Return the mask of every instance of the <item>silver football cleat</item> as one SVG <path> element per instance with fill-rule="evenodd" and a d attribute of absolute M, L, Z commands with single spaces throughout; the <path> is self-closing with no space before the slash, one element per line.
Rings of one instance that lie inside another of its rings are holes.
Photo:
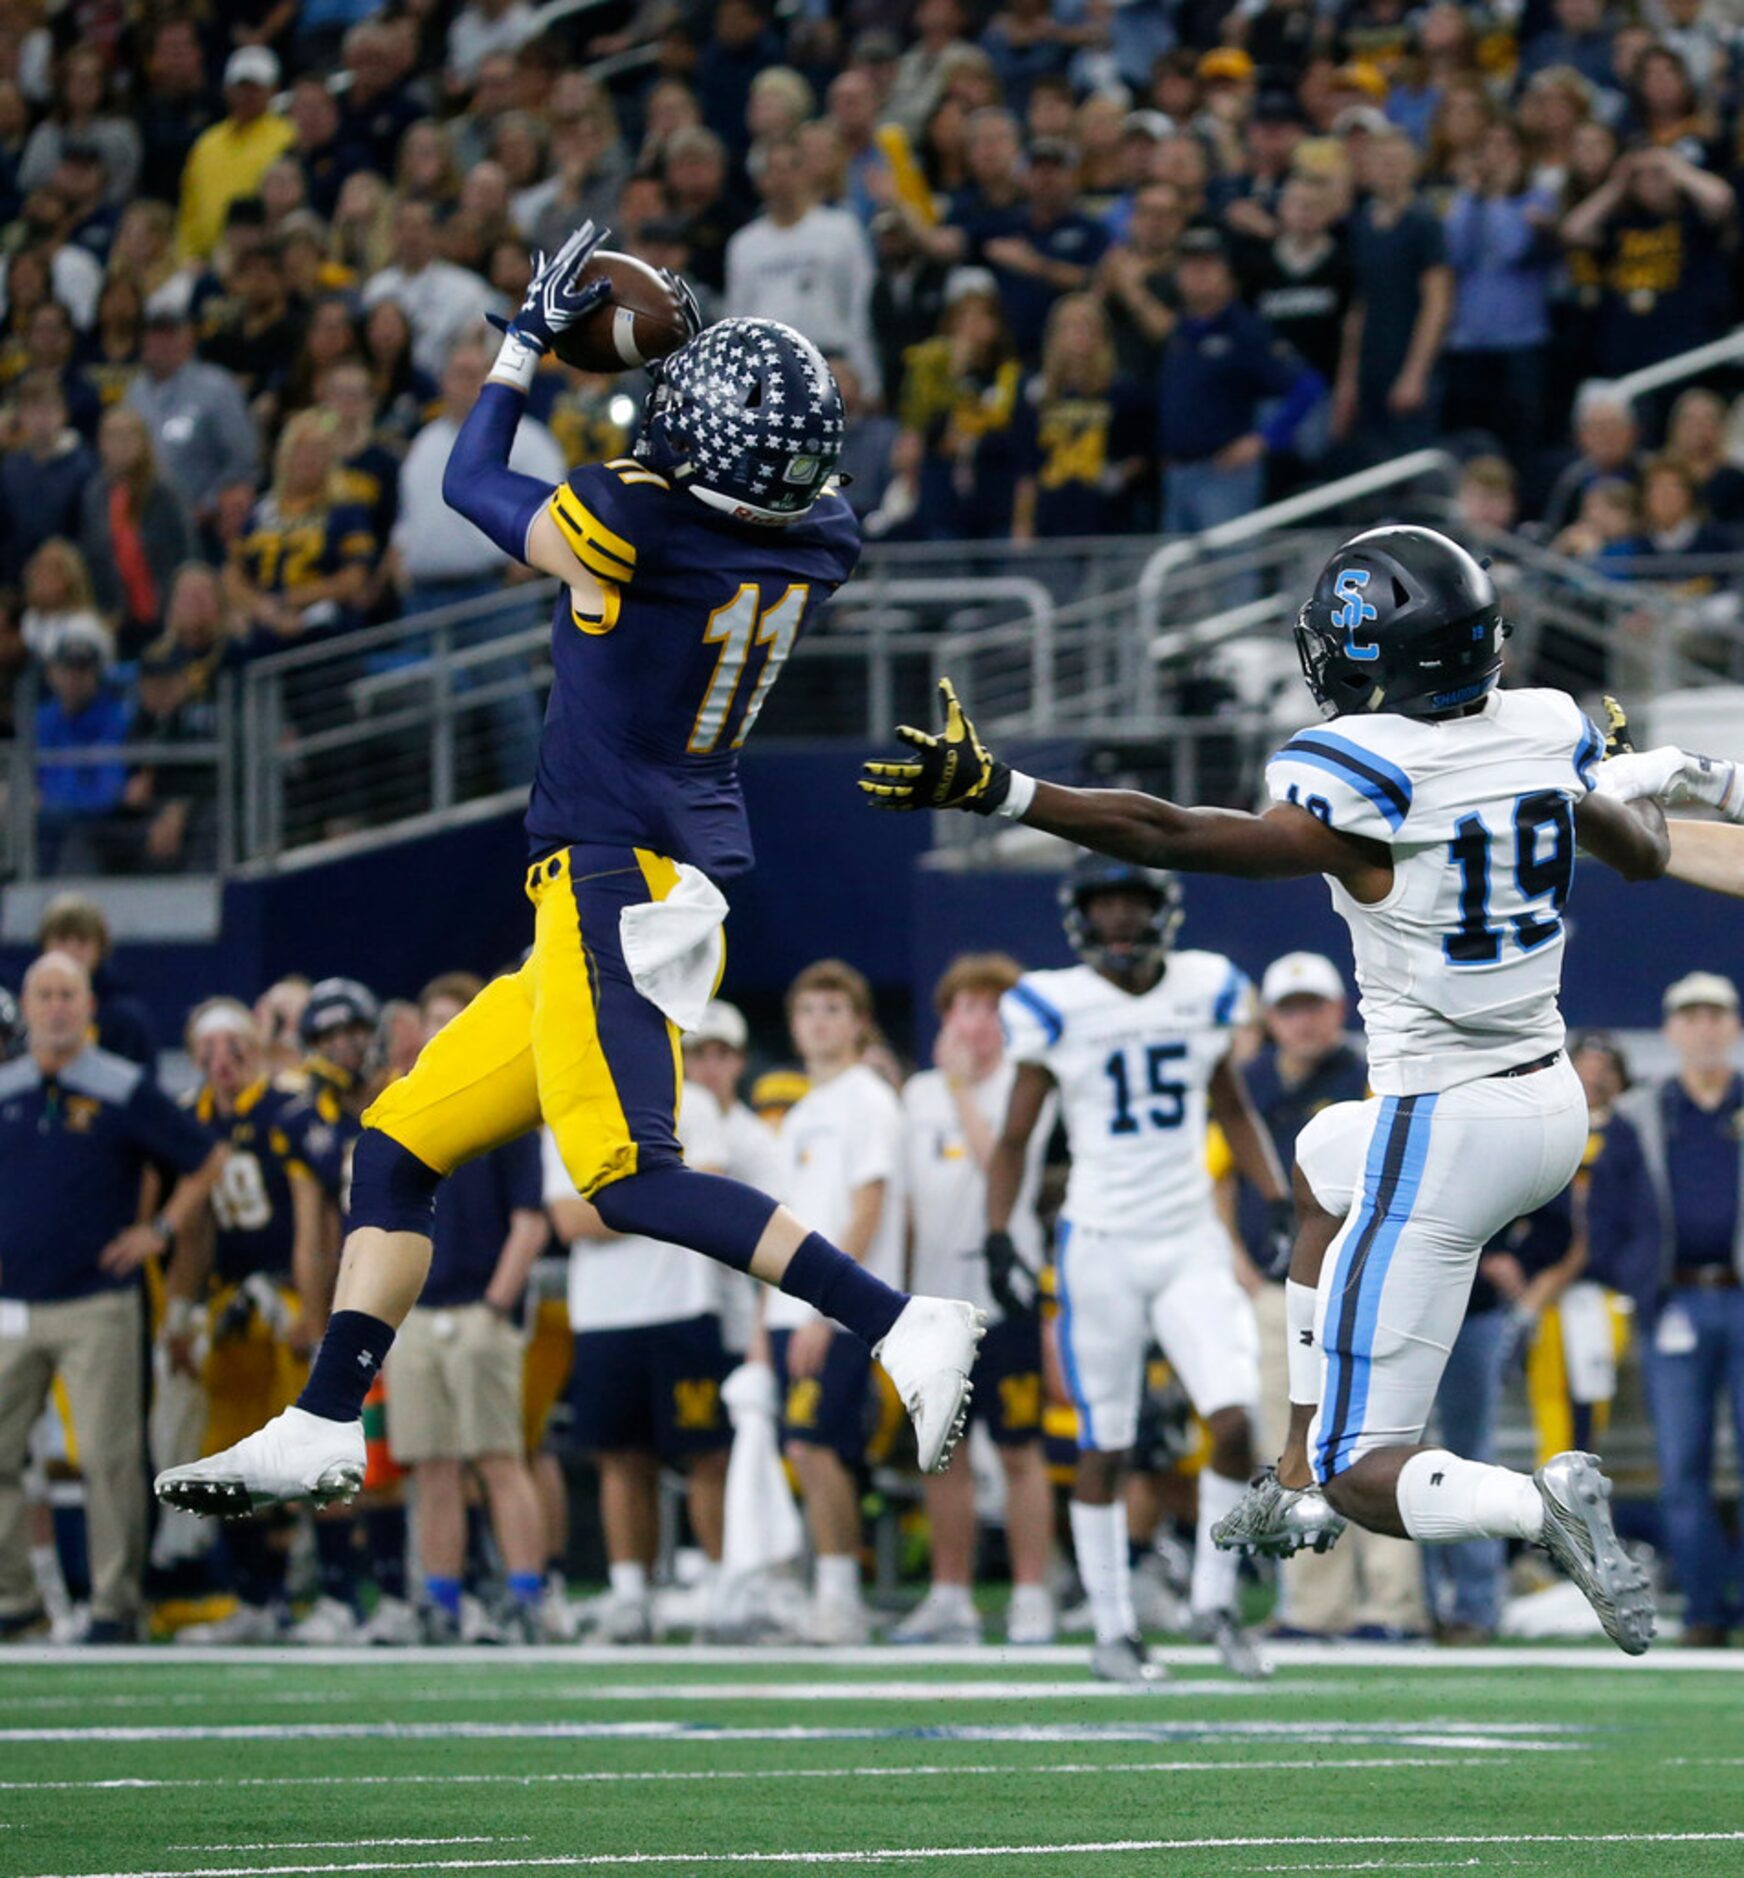
<path fill-rule="evenodd" d="M 1098 1680 L 1142 1686 L 1157 1685 L 1169 1679 L 1165 1666 L 1151 1660 L 1141 1637 L 1129 1636 L 1107 1643 L 1096 1643 L 1091 1652 L 1091 1671 Z"/>
<path fill-rule="evenodd" d="M 1562 1567 L 1588 1600 L 1608 1636 L 1628 1655 L 1645 1654 L 1655 1635 L 1656 1620 L 1650 1585 L 1645 1573 L 1627 1556 L 1619 1540 L 1610 1512 L 1611 1482 L 1601 1473 L 1597 1456 L 1573 1450 L 1554 1456 L 1532 1476 L 1545 1508 L 1540 1543 Z"/>
<path fill-rule="evenodd" d="M 210 1458 L 165 1470 L 156 1477 L 155 1492 L 160 1502 L 202 1514 L 236 1519 L 281 1504 L 305 1503 L 318 1507 L 350 1500 L 361 1487 L 367 1465 L 362 1421 L 341 1424 L 291 1406 L 259 1430 Z"/>
<path fill-rule="evenodd" d="M 1319 1487 L 1287 1488 L 1280 1483 L 1275 1467 L 1267 1466 L 1254 1476 L 1237 1506 L 1212 1527 L 1212 1537 L 1218 1548 L 1283 1559 L 1307 1548 L 1322 1554 L 1331 1548 L 1345 1529 L 1346 1520 L 1333 1511 Z"/>
<path fill-rule="evenodd" d="M 1226 1609 L 1195 1616 L 1191 1633 L 1199 1640 L 1214 1644 L 1226 1668 L 1241 1680 L 1267 1680 L 1274 1672 L 1274 1665 L 1261 1651 L 1251 1633 L 1242 1627 L 1234 1613 Z"/>

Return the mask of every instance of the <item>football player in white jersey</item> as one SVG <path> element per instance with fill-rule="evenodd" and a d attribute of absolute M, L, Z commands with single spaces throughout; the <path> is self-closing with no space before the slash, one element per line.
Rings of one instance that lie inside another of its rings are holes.
<path fill-rule="evenodd" d="M 1209 1529 L 1238 1503 L 1254 1463 L 1252 1417 L 1258 1405 L 1258 1332 L 1252 1304 L 1235 1278 L 1232 1240 L 1215 1211 L 1206 1153 L 1208 1116 L 1215 1113 L 1240 1169 L 1266 1197 L 1284 1205 L 1283 1175 L 1231 1054 L 1234 1028 L 1250 1015 L 1252 987 L 1237 967 L 1218 953 L 1172 949 L 1181 914 L 1179 887 L 1170 874 L 1090 853 L 1075 864 L 1060 889 L 1066 928 L 1080 965 L 1026 974 L 1001 1002 L 1016 1077 L 988 1180 L 989 1262 L 997 1270 L 1031 1138 L 1056 1089 L 1073 1162 L 1055 1247 L 1058 1349 L 1080 1427 L 1070 1518 L 1079 1566 L 1095 1619 L 1094 1671 L 1108 1680 L 1156 1681 L 1162 1673 L 1146 1656 L 1133 1607 L 1122 1478 L 1136 1435 L 1148 1345 L 1158 1342 L 1211 1435 L 1211 1456 L 1199 1479 L 1199 1533 L 1190 1589 L 1194 1623 L 1240 1675 L 1269 1673 L 1235 1616 L 1237 1559 L 1213 1545 Z"/>
<path fill-rule="evenodd" d="M 1623 804 L 1593 792 L 1603 739 L 1570 698 L 1552 690 L 1498 690 L 1506 628 L 1491 578 L 1462 547 L 1429 529 L 1388 525 L 1352 538 L 1327 563 L 1295 629 L 1306 680 L 1329 723 L 1292 737 L 1266 770 L 1271 806 L 1259 815 L 1182 807 L 1133 792 L 1067 789 L 1022 775 L 988 755 L 949 689 L 943 735 L 905 729 L 911 760 L 867 765 L 861 787 L 885 807 L 959 807 L 1000 814 L 1141 863 L 1261 879 L 1323 874 L 1352 935 L 1375 1097 L 1324 1111 L 1298 1143 L 1298 1192 L 1311 1212 L 1292 1267 L 1293 1434 L 1276 1479 L 1290 1493 L 1318 1481 L 1335 1512 L 1369 1528 L 1429 1542 L 1508 1536 L 1544 1544 L 1584 1592 L 1613 1641 L 1633 1655 L 1650 1645 L 1654 1611 L 1645 1578 L 1619 1546 L 1595 1456 L 1559 1454 L 1530 1478 L 1419 1444 L 1449 1348 L 1460 1327 L 1479 1251 L 1502 1227 L 1552 1198 L 1576 1172 L 1587 1134 L 1581 1085 L 1565 1058 L 1558 1001 L 1563 922 L 1578 845 L 1633 880 L 1664 873 L 1670 845 L 1657 803 Z"/>
<path fill-rule="evenodd" d="M 935 987 L 934 1004 L 941 1023 L 932 1068 L 910 1077 L 902 1093 L 911 1283 L 948 1280 L 991 1319 L 975 1370 L 971 1420 L 981 1420 L 997 1449 L 1005 1477 L 1005 1531 L 1013 1584 L 1005 1636 L 1012 1644 L 1049 1644 L 1055 1635 L 1055 1612 L 1046 1581 L 1053 1527 L 1053 1496 L 1041 1440 L 1042 1388 L 1039 1298 L 1016 1288 L 1013 1269 L 990 1273 L 982 1255 L 987 1233 L 987 1173 L 1017 1071 L 1005 1053 L 999 1001 L 1023 976 L 1015 960 L 1002 953 L 966 953 L 954 959 Z M 946 1469 L 923 1482 L 931 1538 L 932 1580 L 927 1597 L 888 1637 L 898 1643 L 974 1643 L 983 1636 L 972 1593 L 976 1521 L 975 1484 L 965 1445 Z M 1035 1205 L 1052 1124 L 1052 1104 L 1031 1139 L 1022 1185 L 1009 1219 L 1011 1256 L 1033 1274 L 1043 1264 L 1043 1233 Z"/>

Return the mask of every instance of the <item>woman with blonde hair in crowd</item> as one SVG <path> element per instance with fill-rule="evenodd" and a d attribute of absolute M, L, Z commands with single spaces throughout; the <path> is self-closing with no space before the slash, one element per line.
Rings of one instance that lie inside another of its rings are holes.
<path fill-rule="evenodd" d="M 463 178 L 449 136 L 440 123 L 429 117 L 410 124 L 399 143 L 393 189 L 398 200 L 423 200 L 439 210 L 452 206 L 459 194 Z"/>
<path fill-rule="evenodd" d="M 128 204 L 121 217 L 110 252 L 108 270 L 110 278 L 128 278 L 144 299 L 146 313 L 186 310 L 192 292 L 192 274 L 185 269 L 176 252 L 174 211 L 167 204 L 144 198 Z"/>
<path fill-rule="evenodd" d="M 815 114 L 816 101 L 812 86 L 800 73 L 784 65 L 761 70 L 751 83 L 746 106 L 746 126 L 752 142 L 752 163 L 754 169 L 757 151 L 772 141 L 793 134 Z"/>
<path fill-rule="evenodd" d="M 70 632 L 76 636 L 94 629 L 106 643 L 108 659 L 114 656 L 114 637 L 100 618 L 89 568 L 78 547 L 63 537 L 50 537 L 26 561 L 22 578 L 21 636 L 28 650 L 40 661 L 52 660 L 61 641 Z"/>
<path fill-rule="evenodd" d="M 395 198 L 384 179 L 374 172 L 365 170 L 348 175 L 340 190 L 330 228 L 328 257 L 351 279 L 366 280 L 389 264 L 392 257 L 392 216 Z"/>
<path fill-rule="evenodd" d="M 1028 385 L 1019 422 L 1021 473 L 1016 489 L 1011 534 L 1015 541 L 1118 533 L 1125 519 L 1129 492 L 1143 471 L 1152 431 L 1148 403 L 1139 387 L 1117 373 L 1115 344 L 1107 313 L 1094 293 L 1075 293 L 1056 301 L 1047 321 L 1040 371 Z"/>
<path fill-rule="evenodd" d="M 96 601 L 115 626 L 119 657 L 131 659 L 158 634 L 174 573 L 194 549 L 195 536 L 181 501 L 159 473 L 149 429 L 140 415 L 126 405 L 115 405 L 101 419 L 98 437 L 99 473 L 87 484 L 82 502 L 81 541 L 90 569 Z"/>
<path fill-rule="evenodd" d="M 1517 121 L 1526 138 L 1530 154 L 1533 187 L 1561 195 L 1572 173 L 1577 132 L 1592 118 L 1592 88 L 1574 67 L 1553 65 L 1538 72 L 1529 83 L 1518 107 Z"/>

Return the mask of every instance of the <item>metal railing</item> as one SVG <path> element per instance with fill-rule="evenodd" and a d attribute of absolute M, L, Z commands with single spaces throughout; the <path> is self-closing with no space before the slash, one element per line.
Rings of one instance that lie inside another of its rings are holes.
<path fill-rule="evenodd" d="M 1625 399 L 1633 399 L 1673 384 L 1686 382 L 1718 367 L 1744 362 L 1744 325 L 1726 336 L 1636 371 L 1613 382 L 1613 390 Z"/>

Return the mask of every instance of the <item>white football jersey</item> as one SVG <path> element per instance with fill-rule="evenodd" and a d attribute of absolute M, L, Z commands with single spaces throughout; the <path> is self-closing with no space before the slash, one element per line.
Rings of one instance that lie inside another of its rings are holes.
<path fill-rule="evenodd" d="M 877 1180 L 885 1184 L 880 1219 L 861 1263 L 892 1286 L 901 1286 L 905 1219 L 902 1179 L 901 1107 L 894 1089 L 871 1068 L 858 1064 L 814 1087 L 785 1116 L 778 1140 L 783 1166 L 779 1195 L 806 1226 L 838 1245 L 848 1223 L 854 1190 Z M 766 1321 L 771 1329 L 794 1328 L 818 1316 L 810 1305 L 777 1289 L 767 1294 Z"/>
<path fill-rule="evenodd" d="M 1385 1097 L 1432 1093 L 1526 1063 L 1561 1047 L 1565 1030 L 1558 1006 L 1564 937 L 1563 914 L 1575 866 L 1574 807 L 1593 789 L 1604 740 L 1570 696 L 1552 689 L 1493 691 L 1478 714 L 1432 722 L 1388 714 L 1342 717 L 1294 736 L 1267 764 L 1267 786 L 1274 803 L 1297 803 L 1339 830 L 1374 840 L 1393 853 L 1395 883 L 1384 901 L 1365 906 L 1329 879 L 1335 908 L 1350 927 L 1374 1092 Z"/>
<path fill-rule="evenodd" d="M 1063 1215 L 1075 1224 L 1096 1230 L 1147 1232 L 1198 1230 L 1212 1214 L 1212 1185 L 1206 1159 L 1209 1081 L 1231 1046 L 1230 1030 L 1252 1012 L 1252 984 L 1227 958 L 1205 951 L 1171 953 L 1163 976 L 1150 991 L 1134 997 L 1086 966 L 1027 974 L 1000 1002 L 1010 1059 L 1046 1068 L 1057 1085 L 1071 1153 L 1071 1167 Z"/>
<path fill-rule="evenodd" d="M 693 1250 L 639 1235 L 625 1235 L 604 1239 L 580 1239 L 569 1250 L 568 1305 L 571 1327 L 575 1332 L 642 1327 L 684 1321 L 721 1310 L 721 1266 Z M 683 1084 L 677 1131 L 688 1165 L 710 1171 L 724 1170 L 729 1157 L 719 1104 L 700 1084 Z M 550 1130 L 544 1130 L 544 1200 L 574 1197 L 575 1189 Z"/>
<path fill-rule="evenodd" d="M 910 1289 L 918 1293 L 965 1299 L 997 1317 L 1001 1314 L 990 1294 L 982 1251 L 986 1234 L 986 1174 L 970 1154 L 957 1101 L 943 1072 L 929 1069 L 908 1079 L 902 1097 L 911 1250 Z M 1008 1229 L 1019 1253 L 1032 1270 L 1040 1270 L 1045 1251 L 1036 1202 L 1056 1109 L 1051 1096 L 1028 1142 L 1024 1177 Z M 995 1138 L 1002 1127 L 1017 1066 L 1008 1059 L 967 1092 Z"/>

